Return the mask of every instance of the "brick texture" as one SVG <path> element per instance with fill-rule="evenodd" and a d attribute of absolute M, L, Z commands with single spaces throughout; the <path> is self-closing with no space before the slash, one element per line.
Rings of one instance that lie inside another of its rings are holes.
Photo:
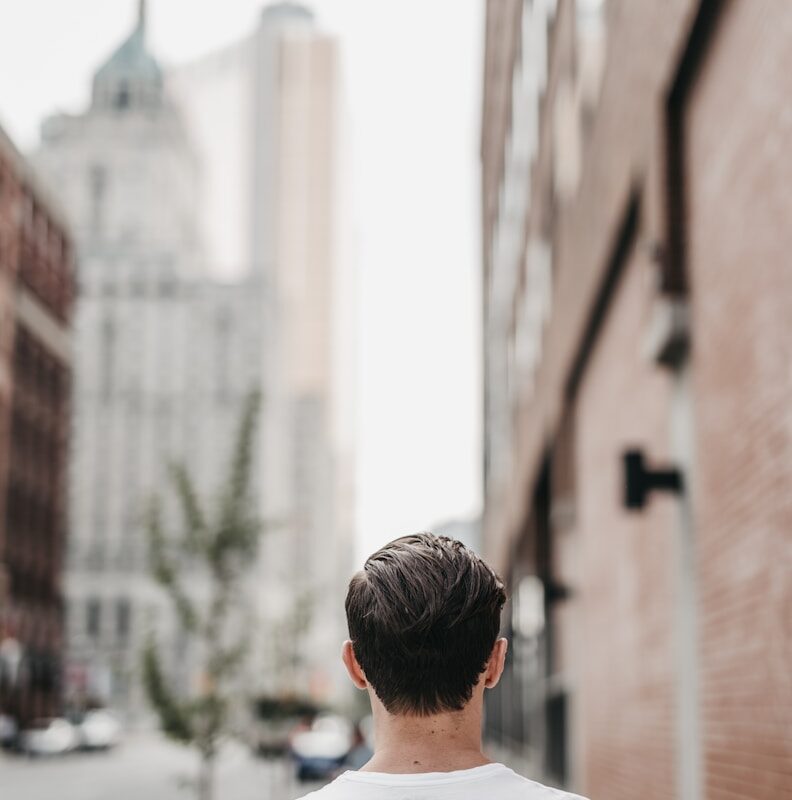
<path fill-rule="evenodd" d="M 628 513 L 622 506 L 623 481 L 620 456 L 626 448 L 638 446 L 657 462 L 668 460 L 668 424 L 669 378 L 642 355 L 641 346 L 650 297 L 647 291 L 646 269 L 638 254 L 634 254 L 626 267 L 582 384 L 576 404 L 575 445 L 577 496 L 575 533 L 579 569 L 575 603 L 578 607 L 575 635 L 581 639 L 574 668 L 578 674 L 579 712 L 577 723 L 583 744 L 577 781 L 593 798 L 640 798 L 648 800 L 667 798 L 674 783 L 673 594 L 674 498 L 657 494 L 642 513 Z"/>
<path fill-rule="evenodd" d="M 792 205 L 792 163 L 787 154 L 792 135 L 789 92 L 792 69 L 792 8 L 777 0 L 755 4 L 733 3 L 723 21 L 689 103 L 688 132 L 690 172 L 689 203 L 689 239 L 693 318 L 693 358 L 698 463 L 696 517 L 698 543 L 701 682 L 706 791 L 708 800 L 730 800 L 737 797 L 764 800 L 792 797 L 792 286 L 790 209 Z"/>
<path fill-rule="evenodd" d="M 600 99 L 584 142 L 581 179 L 575 197 L 548 210 L 544 176 L 550 171 L 547 112 L 543 112 L 527 230 L 547 216 L 552 217 L 553 301 L 533 388 L 516 403 L 514 469 L 485 512 L 485 551 L 502 574 L 514 574 L 516 554 L 530 549 L 533 492 L 546 454 L 557 448 L 562 420 L 572 420 L 565 435 L 573 477 L 554 500 L 555 574 L 572 592 L 555 614 L 560 633 L 557 681 L 570 691 L 569 736 L 572 788 L 596 800 L 679 799 L 681 751 L 679 694 L 689 673 L 698 685 L 701 764 L 700 800 L 785 800 L 792 797 L 792 255 L 792 181 L 790 88 L 792 84 L 792 5 L 784 0 L 723 0 L 717 22 L 702 47 L 703 58 L 684 103 L 686 261 L 691 347 L 688 359 L 694 461 L 685 476 L 693 515 L 696 668 L 684 674 L 680 655 L 678 501 L 672 494 L 651 494 L 647 507 L 635 515 L 622 509 L 621 453 L 638 445 L 652 462 L 670 460 L 676 412 L 673 373 L 647 357 L 644 347 L 660 292 L 658 277 L 665 241 L 665 104 L 700 5 L 690 0 L 657 3 L 609 0 L 607 20 L 608 51 Z M 634 241 L 593 340 L 586 329 L 605 280 L 630 193 L 640 198 L 641 213 Z M 553 108 L 554 65 L 567 62 L 572 41 L 552 40 L 545 110 Z M 499 129 L 492 128 L 484 155 L 485 187 L 496 184 Z M 570 374 L 577 355 L 591 345 L 576 393 L 568 393 Z M 559 21 L 564 22 L 572 4 L 559 0 Z M 483 216 L 486 233 L 493 202 Z"/>
<path fill-rule="evenodd" d="M 53 210 L 21 155 L 0 129 L 0 641 L 10 636 L 22 643 L 24 653 L 18 681 L 0 681 L 0 706 L 23 724 L 33 718 L 61 712 L 61 662 L 63 641 L 62 556 L 65 543 L 65 487 L 71 369 L 62 351 L 68 352 L 69 325 L 74 289 L 74 274 L 71 243 L 59 213 Z M 25 316 L 23 300 L 37 312 Z M 51 351 L 54 335 L 62 346 Z"/>

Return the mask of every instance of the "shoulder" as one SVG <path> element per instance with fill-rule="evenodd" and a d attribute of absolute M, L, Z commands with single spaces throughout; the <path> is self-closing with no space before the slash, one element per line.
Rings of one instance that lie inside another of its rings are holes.
<path fill-rule="evenodd" d="M 551 787 L 526 778 L 510 769 L 506 768 L 509 782 L 515 789 L 519 789 L 519 796 L 527 798 L 531 800 L 588 800 L 580 795 L 570 793 L 563 790 Z"/>
<path fill-rule="evenodd" d="M 350 786 L 342 774 L 330 783 L 320 788 L 305 795 L 300 796 L 299 800 L 338 800 L 341 798 L 347 798 L 350 796 L 349 792 Z"/>

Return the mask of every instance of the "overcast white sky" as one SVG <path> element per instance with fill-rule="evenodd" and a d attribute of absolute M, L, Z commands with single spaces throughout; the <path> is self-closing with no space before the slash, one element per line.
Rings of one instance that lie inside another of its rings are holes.
<path fill-rule="evenodd" d="M 480 405 L 478 163 L 484 0 L 312 0 L 321 25 L 339 36 L 342 46 L 351 142 L 350 192 L 352 197 L 351 246 L 358 275 L 358 496 L 359 556 L 396 536 L 477 512 L 480 505 Z M 79 111 L 87 102 L 91 73 L 131 29 L 138 0 L 0 0 L 0 122 L 24 151 L 35 146 L 40 118 L 55 110 Z M 263 3 L 258 0 L 149 0 L 149 42 L 164 64 L 183 63 L 251 31 Z"/>

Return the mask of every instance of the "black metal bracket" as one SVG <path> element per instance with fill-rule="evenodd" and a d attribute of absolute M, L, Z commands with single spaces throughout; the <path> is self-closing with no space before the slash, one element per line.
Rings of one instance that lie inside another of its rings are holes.
<path fill-rule="evenodd" d="M 676 468 L 671 468 L 656 470 L 648 469 L 645 462 L 643 451 L 636 449 L 630 449 L 623 454 L 624 474 L 624 504 L 627 509 L 634 510 L 641 510 L 646 504 L 647 495 L 654 490 L 681 493 L 685 490 L 683 476 L 680 470 Z"/>

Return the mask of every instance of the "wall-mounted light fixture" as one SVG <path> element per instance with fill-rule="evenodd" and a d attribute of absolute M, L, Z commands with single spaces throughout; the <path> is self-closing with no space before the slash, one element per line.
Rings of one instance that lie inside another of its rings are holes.
<path fill-rule="evenodd" d="M 645 462 L 643 451 L 636 449 L 630 449 L 623 454 L 624 474 L 624 503 L 626 508 L 632 510 L 640 510 L 645 506 L 647 494 L 654 490 L 682 493 L 684 487 L 683 477 L 679 469 L 671 468 L 654 470 L 648 469 Z"/>

